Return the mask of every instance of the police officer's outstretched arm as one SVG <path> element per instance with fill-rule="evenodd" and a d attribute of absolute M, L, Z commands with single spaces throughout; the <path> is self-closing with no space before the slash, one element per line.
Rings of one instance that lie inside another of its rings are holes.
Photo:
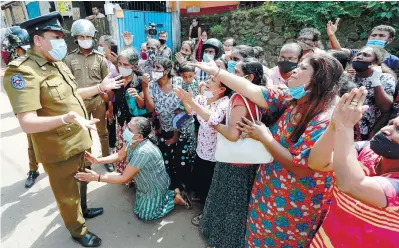
<path fill-rule="evenodd" d="M 122 75 L 117 76 L 113 78 L 110 72 L 103 80 L 100 84 L 94 86 L 83 88 L 77 89 L 77 91 L 82 98 L 85 99 L 92 97 L 100 93 L 104 94 L 108 91 L 114 89 L 119 89 L 123 84 L 124 80 L 122 79 Z"/>

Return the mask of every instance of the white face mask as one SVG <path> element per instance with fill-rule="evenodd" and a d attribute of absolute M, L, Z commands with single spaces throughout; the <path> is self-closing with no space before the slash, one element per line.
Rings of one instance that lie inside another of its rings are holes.
<path fill-rule="evenodd" d="M 78 42 L 79 46 L 83 48 L 84 49 L 88 49 L 92 48 L 93 42 L 93 40 L 79 40 L 78 38 Z"/>
<path fill-rule="evenodd" d="M 121 67 L 119 67 L 119 71 L 123 77 L 125 77 L 129 76 L 133 73 L 133 69 L 129 68 Z"/>
<path fill-rule="evenodd" d="M 66 56 L 67 52 L 67 45 L 64 39 L 57 39 L 53 40 L 50 40 L 50 43 L 52 47 L 53 48 L 49 51 L 48 52 L 53 59 L 57 61 L 61 61 Z"/>
<path fill-rule="evenodd" d="M 152 74 L 152 79 L 155 81 L 157 81 L 164 76 L 164 73 L 163 72 L 159 72 L 153 71 Z"/>
<path fill-rule="evenodd" d="M 98 49 L 97 49 L 99 53 L 104 54 L 105 53 L 104 48 L 105 47 L 98 46 Z"/>
<path fill-rule="evenodd" d="M 218 94 L 215 95 L 212 91 L 204 90 L 204 95 L 203 93 L 204 97 L 205 97 L 209 99 L 214 97 L 218 95 Z"/>

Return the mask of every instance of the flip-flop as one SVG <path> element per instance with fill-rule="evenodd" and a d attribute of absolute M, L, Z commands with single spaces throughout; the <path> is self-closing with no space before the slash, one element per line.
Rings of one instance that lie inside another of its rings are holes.
<path fill-rule="evenodd" d="M 200 215 L 196 216 L 191 219 L 191 223 L 195 226 L 199 226 L 203 216 L 202 212 Z"/>
<path fill-rule="evenodd" d="M 187 209 L 192 209 L 192 203 L 187 194 L 185 191 L 182 191 L 181 194 L 182 197 L 185 202 L 185 205 Z"/>

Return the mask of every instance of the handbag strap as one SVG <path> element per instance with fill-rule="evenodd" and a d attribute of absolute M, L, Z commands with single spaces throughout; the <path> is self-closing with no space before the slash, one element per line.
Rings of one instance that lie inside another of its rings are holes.
<path fill-rule="evenodd" d="M 235 93 L 230 99 L 227 110 L 228 110 L 226 114 L 226 124 L 228 127 L 230 118 L 231 110 L 231 106 L 234 99 L 236 97 L 240 96 L 243 100 L 249 113 L 251 117 L 253 123 L 254 122 L 255 124 L 255 120 L 250 108 L 249 104 L 246 98 L 240 94 L 239 93 Z M 259 122 L 260 120 L 259 112 L 258 110 L 258 106 L 255 104 L 256 117 Z"/>

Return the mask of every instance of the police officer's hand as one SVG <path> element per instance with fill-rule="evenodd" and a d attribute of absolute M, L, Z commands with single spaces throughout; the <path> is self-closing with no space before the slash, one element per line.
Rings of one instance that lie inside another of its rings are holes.
<path fill-rule="evenodd" d="M 86 151 L 85 152 L 85 159 L 93 165 L 98 164 L 99 162 L 99 160 L 90 153 Z"/>
<path fill-rule="evenodd" d="M 87 169 L 85 169 L 85 172 L 78 172 L 75 176 L 76 179 L 80 181 L 87 182 L 94 181 L 98 181 L 99 175 L 94 171 Z"/>
<path fill-rule="evenodd" d="M 97 129 L 95 125 L 95 123 L 99 122 L 99 119 L 96 119 L 88 120 L 80 116 L 75 112 L 74 111 L 70 111 L 69 113 L 64 116 L 64 121 L 68 123 L 75 123 L 79 125 L 85 130 L 91 129 L 97 131 Z"/>
<path fill-rule="evenodd" d="M 113 110 L 112 112 L 109 108 L 106 112 L 106 116 L 108 120 L 108 123 L 111 124 L 112 124 L 114 119 L 113 112 Z"/>
<path fill-rule="evenodd" d="M 148 88 L 149 84 L 149 83 L 151 79 L 149 74 L 145 73 L 142 78 L 142 87 L 144 88 Z"/>
<path fill-rule="evenodd" d="M 118 89 L 122 87 L 124 80 L 122 79 L 122 75 L 116 76 L 117 77 L 112 77 L 112 73 L 109 73 L 103 80 L 100 85 L 103 91 L 108 91 L 114 89 Z"/>

